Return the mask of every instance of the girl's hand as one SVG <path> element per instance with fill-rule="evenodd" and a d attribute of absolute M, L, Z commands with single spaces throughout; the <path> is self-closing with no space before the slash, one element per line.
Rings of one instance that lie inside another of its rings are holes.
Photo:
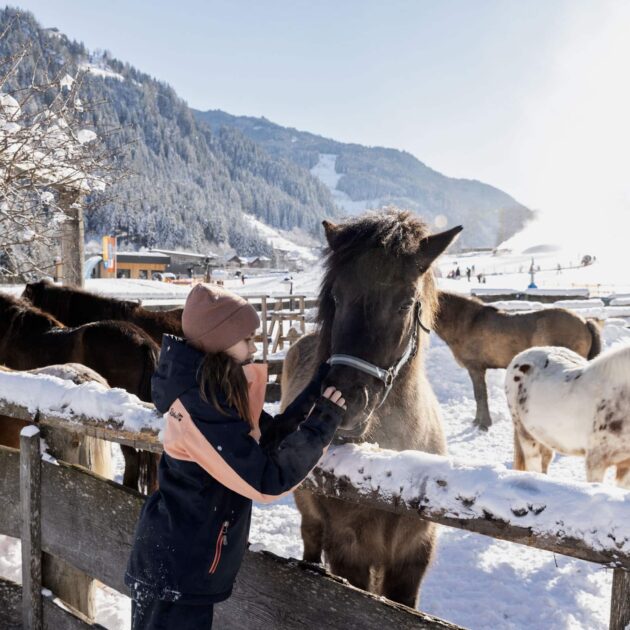
<path fill-rule="evenodd" d="M 323 397 L 328 399 L 332 402 L 336 404 L 344 409 L 347 409 L 346 403 L 340 391 L 335 389 L 335 388 L 331 386 L 326 389 L 322 395 Z"/>

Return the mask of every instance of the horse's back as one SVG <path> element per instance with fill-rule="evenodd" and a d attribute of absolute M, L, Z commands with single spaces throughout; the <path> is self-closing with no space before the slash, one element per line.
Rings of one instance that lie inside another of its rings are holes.
<path fill-rule="evenodd" d="M 589 357 L 592 347 L 596 341 L 591 328 L 581 316 L 567 309 L 561 308 L 550 308 L 535 312 L 535 318 L 537 322 L 536 329 L 532 341 L 534 346 L 560 346 L 570 349 L 585 358 Z"/>
<path fill-rule="evenodd" d="M 520 353 L 512 360 L 506 371 L 505 388 L 507 399 L 514 419 L 536 439 L 550 449 L 567 454 L 584 454 L 592 427 L 595 402 L 590 387 L 586 386 L 585 369 L 588 365 L 587 361 L 577 353 L 565 347 L 535 347 Z"/>

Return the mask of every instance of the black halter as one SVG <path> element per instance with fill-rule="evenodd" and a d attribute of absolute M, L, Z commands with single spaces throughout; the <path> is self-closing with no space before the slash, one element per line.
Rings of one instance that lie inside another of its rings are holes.
<path fill-rule="evenodd" d="M 406 348 L 403 354 L 397 362 L 387 369 L 382 368 L 357 357 L 351 355 L 341 354 L 334 354 L 329 358 L 328 362 L 331 366 L 340 365 L 351 367 L 368 374 L 382 381 L 385 387 L 385 393 L 378 407 L 382 406 L 391 391 L 394 381 L 403 367 L 412 359 L 416 356 L 418 348 L 418 340 L 420 333 L 420 329 L 430 334 L 430 330 L 423 325 L 421 320 L 422 306 L 420 300 L 417 300 L 414 306 L 414 324 L 412 332 Z"/>

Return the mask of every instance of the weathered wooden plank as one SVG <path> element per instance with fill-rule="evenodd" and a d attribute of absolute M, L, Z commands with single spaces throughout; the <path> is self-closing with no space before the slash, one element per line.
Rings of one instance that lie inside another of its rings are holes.
<path fill-rule="evenodd" d="M 264 295 L 261 299 L 261 330 L 263 349 L 263 360 L 267 360 L 268 354 L 268 347 L 269 343 L 267 327 L 267 321 L 268 317 L 267 310 L 267 303 L 266 298 Z"/>
<path fill-rule="evenodd" d="M 358 627 L 362 630 L 382 630 L 386 628 L 406 629 L 410 628 L 455 629 L 459 627 L 352 587 L 346 581 L 331 575 L 319 567 L 294 560 L 284 559 L 267 552 L 258 553 L 248 552 L 245 558 L 231 598 L 215 606 L 215 625 L 223 630 L 236 630 L 266 628 L 277 630 L 294 630 L 298 628 L 325 628 L 329 630 L 345 630 Z"/>
<path fill-rule="evenodd" d="M 3 578 L 0 578 L 0 627 L 4 630 L 22 630 L 22 614 L 21 610 L 22 600 L 22 591 L 21 586 Z"/>
<path fill-rule="evenodd" d="M 19 451 L 11 448 L 0 446 L 0 496 L 2 500 L 2 507 L 0 510 L 0 534 L 11 536 L 19 539 L 21 526 L 20 511 L 19 488 L 19 464 L 20 456 Z"/>
<path fill-rule="evenodd" d="M 53 594 L 49 593 L 43 596 L 43 612 L 44 622 L 43 626 L 44 630 L 108 630 L 104 626 L 92 622 L 78 611 L 74 610 L 65 610 L 55 603 Z"/>
<path fill-rule="evenodd" d="M 300 487 L 316 494 L 377 509 L 413 517 L 511 542 L 614 567 L 622 567 L 630 570 L 630 554 L 627 549 L 621 549 L 615 552 L 608 550 L 597 550 L 590 547 L 582 540 L 559 535 L 536 533 L 529 528 L 508 523 L 489 514 L 479 518 L 458 518 L 444 512 L 429 504 L 407 505 L 404 501 L 375 492 L 367 494 L 353 486 L 348 479 L 339 478 L 317 467 Z"/>
<path fill-rule="evenodd" d="M 26 630 L 42 630 L 42 580 L 41 515 L 41 478 L 40 455 L 40 433 L 38 428 L 30 426 L 24 428 L 20 435 L 20 496 L 22 525 L 21 531 L 22 589 L 22 617 L 23 625 Z"/>
<path fill-rule="evenodd" d="M 630 572 L 620 569 L 615 569 L 613 573 L 613 578 L 611 604 L 610 622 L 609 626 L 610 630 L 626 630 L 630 625 Z"/>
<path fill-rule="evenodd" d="M 59 555 L 84 571 L 122 592 L 127 592 L 122 580 L 133 537 L 135 526 L 144 498 L 138 493 L 103 479 L 79 467 L 62 463 L 58 465 L 42 462 L 43 473 L 42 538 L 45 551 Z M 248 553 L 227 612 L 217 613 L 226 623 L 217 621 L 217 628 L 258 628 L 260 619 L 270 616 L 277 628 L 312 626 L 313 616 L 323 598 L 329 603 L 327 610 L 343 605 L 346 612 L 341 617 L 345 622 L 328 626 L 332 628 L 346 628 L 353 614 L 358 615 L 367 605 L 375 624 L 361 627 L 420 627 L 453 628 L 449 624 L 429 625 L 424 616 L 394 604 L 388 605 L 385 613 L 377 613 L 381 603 L 378 598 L 347 586 L 340 580 L 316 570 L 310 565 L 276 558 L 268 554 Z M 304 594 L 321 589 L 325 595 L 313 596 L 313 603 L 306 607 L 299 603 Z M 251 620 L 245 625 L 242 612 L 236 617 L 232 610 L 250 610 Z M 295 591 L 283 596 L 283 589 L 289 582 Z M 280 623 L 277 615 L 288 620 L 286 625 Z M 399 624 L 395 626 L 381 625 L 388 622 Z"/>
<path fill-rule="evenodd" d="M 139 493 L 96 475 L 80 467 L 60 462 L 56 465 L 43 461 L 42 466 L 42 546 L 45 551 L 65 560 L 82 571 L 123 593 L 128 592 L 122 580 L 131 548 L 135 528 L 145 497 Z"/>
<path fill-rule="evenodd" d="M 43 594 L 43 630 L 106 630 L 103 626 L 90 622 L 78 612 L 71 613 L 57 605 L 54 601 L 54 594 Z M 22 630 L 21 608 L 22 602 L 22 587 L 10 581 L 0 578 L 0 629 L 5 630 Z"/>
<path fill-rule="evenodd" d="M 127 429 L 122 426 L 122 422 L 114 419 L 108 422 L 88 417 L 78 413 L 70 419 L 53 413 L 40 411 L 32 412 L 26 407 L 0 398 L 0 414 L 55 429 L 67 430 L 125 445 L 144 450 L 160 453 L 163 449 L 158 437 L 158 432 L 147 429 L 139 432 Z M 150 407 L 148 403 L 143 403 Z"/>

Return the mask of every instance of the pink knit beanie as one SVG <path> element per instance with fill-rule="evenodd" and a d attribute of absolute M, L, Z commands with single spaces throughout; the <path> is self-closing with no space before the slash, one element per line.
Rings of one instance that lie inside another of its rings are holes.
<path fill-rule="evenodd" d="M 214 286 L 202 284 L 197 284 L 188 295 L 182 314 L 182 327 L 184 335 L 191 345 L 205 352 L 219 352 L 224 351 L 232 346 L 240 340 L 244 339 L 257 329 L 260 323 L 259 317 L 254 308 L 243 298 L 227 290 Z"/>

